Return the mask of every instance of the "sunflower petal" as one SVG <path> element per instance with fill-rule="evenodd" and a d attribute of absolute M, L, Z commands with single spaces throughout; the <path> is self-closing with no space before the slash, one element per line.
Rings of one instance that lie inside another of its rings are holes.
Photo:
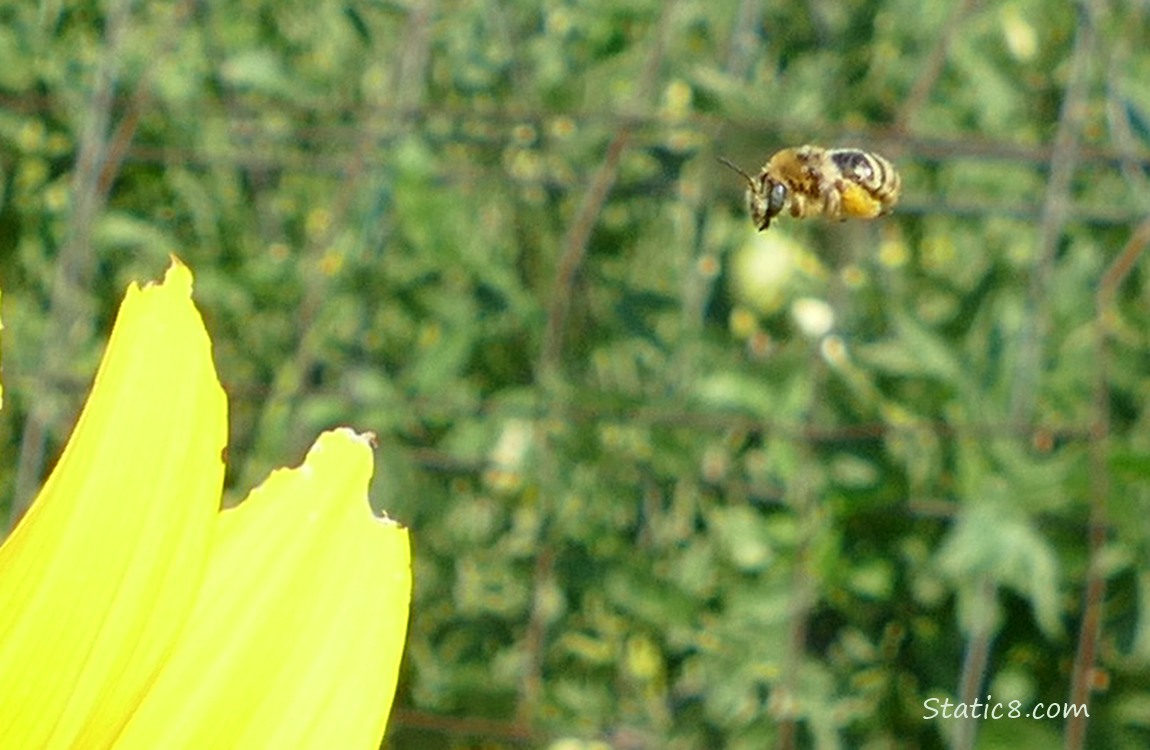
<path fill-rule="evenodd" d="M 377 748 L 382 737 L 394 693 L 406 630 L 411 587 L 409 542 L 406 530 L 393 522 L 373 516 L 366 499 L 373 458 L 365 438 L 345 429 L 322 434 L 299 468 L 276 471 L 240 505 L 221 514 L 204 584 L 184 634 L 166 667 L 116 744 L 117 749 L 232 747 Z"/>
<path fill-rule="evenodd" d="M 0 736 L 12 747 L 99 747 L 115 734 L 156 672 L 192 602 L 204 569 L 223 478 L 222 450 L 226 443 L 226 402 L 212 365 L 210 342 L 191 300 L 191 273 L 175 260 L 163 284 L 128 288 L 91 393 L 72 436 L 40 495 L 0 550 L 0 701 Z"/>

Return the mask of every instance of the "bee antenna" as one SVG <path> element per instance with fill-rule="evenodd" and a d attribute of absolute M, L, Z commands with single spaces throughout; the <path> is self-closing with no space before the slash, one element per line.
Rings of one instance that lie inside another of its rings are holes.
<path fill-rule="evenodd" d="M 725 165 L 743 177 L 752 188 L 754 187 L 754 182 L 750 175 L 740 168 L 728 160 L 721 156 L 717 156 L 716 160 Z"/>

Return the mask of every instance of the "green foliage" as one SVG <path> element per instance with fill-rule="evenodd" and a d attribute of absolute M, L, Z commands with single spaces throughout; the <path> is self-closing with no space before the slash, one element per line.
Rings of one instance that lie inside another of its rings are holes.
<path fill-rule="evenodd" d="M 159 277 L 173 252 L 190 264 L 231 407 L 229 502 L 236 502 L 273 467 L 299 458 L 318 431 L 343 423 L 376 433 L 379 445 L 373 503 L 413 528 L 416 590 L 407 661 L 389 746 L 413 748 L 530 746 L 692 748 L 963 746 L 961 721 L 923 718 L 926 698 L 959 700 L 971 651 L 988 647 L 974 695 L 1025 704 L 1068 702 L 1087 579 L 1094 570 L 1108 582 L 1097 669 L 1110 683 L 1092 696 L 1089 747 L 1143 748 L 1150 737 L 1150 546 L 1149 329 L 1144 257 L 1101 311 L 1099 285 L 1150 203 L 1146 174 L 1150 103 L 1145 10 L 1134 4 L 1099 10 L 1038 2 L 927 4 L 898 0 L 792 3 L 546 1 L 138 4 L 16 5 L 0 11 L 0 272 L 4 292 L 5 466 L 15 466 L 30 424 L 41 424 L 50 457 L 66 438 L 125 284 Z M 903 173 L 904 201 L 889 219 L 840 225 L 786 220 L 756 236 L 741 204 L 742 183 L 713 157 L 755 168 L 776 148 L 804 142 L 867 146 L 891 157 Z M 979 721 L 977 747 L 1030 747 L 1060 742 L 1063 721 Z M 1055 140 L 1064 111 L 1077 144 L 1066 194 L 1054 194 Z M 1100 551 L 1088 549 L 1091 506 L 1107 505 L 1110 533 Z M 1073 68 L 1085 23 L 1095 32 L 1086 71 Z M 1087 82 L 1070 108 L 1064 102 L 1077 75 Z M 27 490 L 6 474 L 3 497 Z"/>

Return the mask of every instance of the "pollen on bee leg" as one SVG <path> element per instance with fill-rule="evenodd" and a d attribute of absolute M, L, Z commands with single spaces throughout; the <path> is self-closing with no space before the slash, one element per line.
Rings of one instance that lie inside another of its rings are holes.
<path fill-rule="evenodd" d="M 864 188 L 856 184 L 848 183 L 841 192 L 842 217 L 873 218 L 879 215 L 882 209 L 882 203 L 873 196 Z"/>

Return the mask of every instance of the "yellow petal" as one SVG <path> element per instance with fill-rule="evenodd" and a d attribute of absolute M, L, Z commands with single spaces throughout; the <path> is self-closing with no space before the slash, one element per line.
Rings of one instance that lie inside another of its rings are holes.
<path fill-rule="evenodd" d="M 191 300 L 191 272 L 175 261 L 162 285 L 128 288 L 90 395 L 73 434 L 40 495 L 0 551 L 0 736 L 8 747 L 101 747 L 116 733 L 158 668 L 191 604 L 205 567 L 205 557 L 218 507 L 223 474 L 221 453 L 226 441 L 226 403 L 214 371 L 208 337 Z"/>
<path fill-rule="evenodd" d="M 394 693 L 406 629 L 411 586 L 409 541 L 406 529 L 372 514 L 366 498 L 373 460 L 366 439 L 346 429 L 322 434 L 300 468 L 275 471 L 244 503 L 220 515 L 209 570 L 187 628 L 161 675 L 116 744 L 116 750 L 164 748 L 378 748 Z"/>

